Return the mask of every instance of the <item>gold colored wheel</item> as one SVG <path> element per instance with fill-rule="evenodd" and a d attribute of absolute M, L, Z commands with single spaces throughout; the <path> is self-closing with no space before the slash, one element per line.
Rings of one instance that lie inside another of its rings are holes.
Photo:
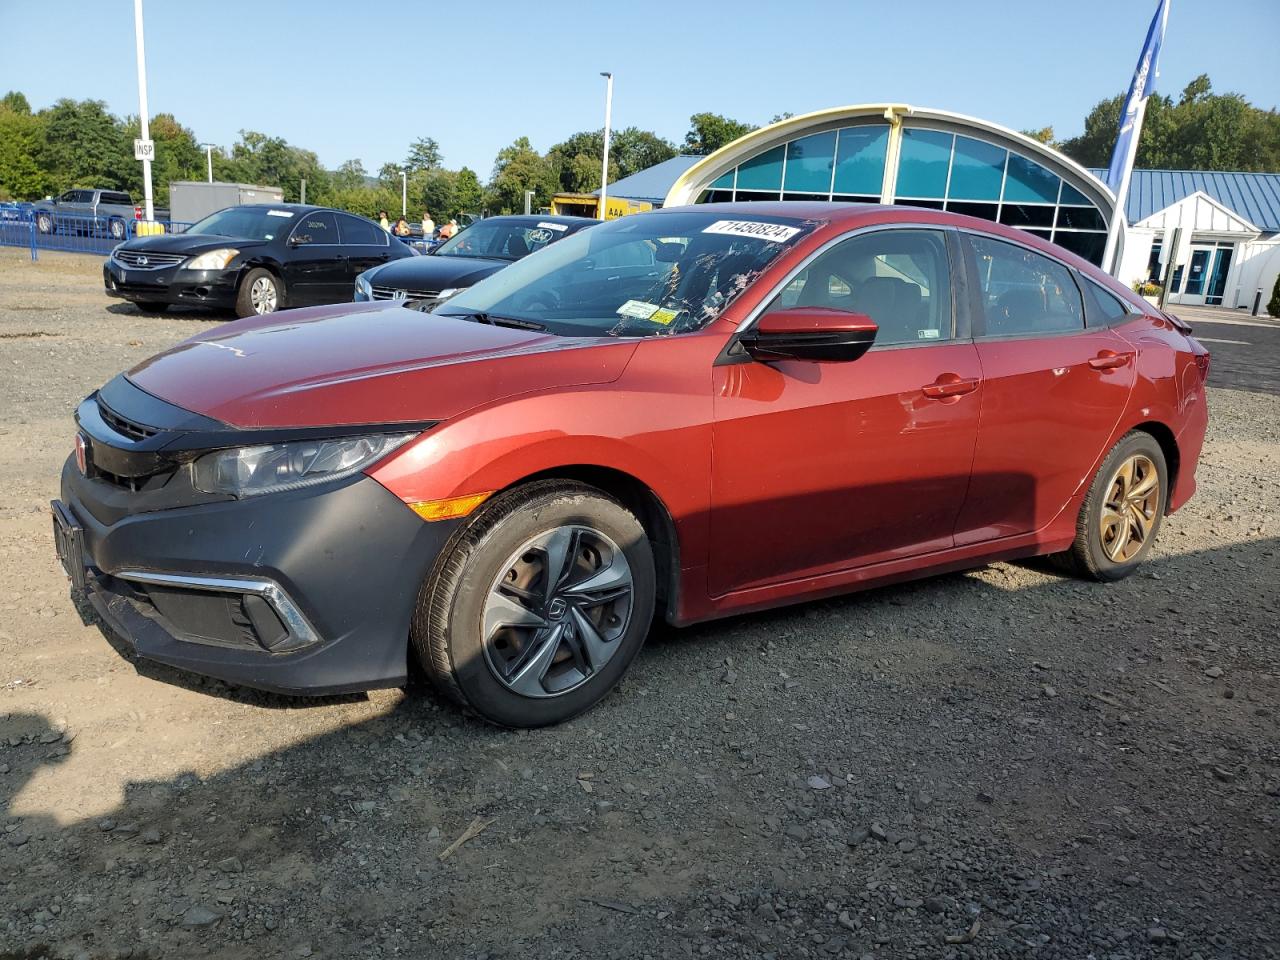
<path fill-rule="evenodd" d="M 1102 548 L 1113 563 L 1123 563 L 1133 558 L 1150 540 L 1157 522 L 1161 502 L 1160 475 L 1155 463 L 1145 454 L 1137 453 L 1122 461 L 1110 479 L 1099 522 Z"/>

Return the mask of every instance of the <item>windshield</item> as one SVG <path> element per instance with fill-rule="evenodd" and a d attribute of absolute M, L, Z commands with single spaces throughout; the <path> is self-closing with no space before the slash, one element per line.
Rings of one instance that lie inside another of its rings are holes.
<path fill-rule="evenodd" d="M 294 223 L 294 212 L 268 207 L 251 206 L 228 208 L 215 213 L 187 228 L 186 234 L 209 235 L 268 241 L 288 231 Z"/>
<path fill-rule="evenodd" d="M 490 219 L 475 222 L 435 249 L 434 255 L 443 256 L 480 257 L 515 261 L 567 235 L 568 225 L 547 221 L 537 222 Z"/>
<path fill-rule="evenodd" d="M 712 321 L 784 251 L 817 226 L 816 222 L 769 216 L 683 211 L 632 215 L 578 232 L 548 249 L 490 277 L 450 299 L 436 311 L 445 315 L 474 315 L 485 322 L 510 322 L 571 336 L 637 336 L 670 334 L 699 329 Z"/>

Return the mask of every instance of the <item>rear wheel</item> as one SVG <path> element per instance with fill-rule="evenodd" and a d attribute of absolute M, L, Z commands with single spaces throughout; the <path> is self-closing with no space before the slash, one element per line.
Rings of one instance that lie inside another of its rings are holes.
<path fill-rule="evenodd" d="M 42 234 L 50 234 L 54 232 L 54 222 L 52 216 L 46 213 L 37 214 L 36 223 L 38 231 Z"/>
<path fill-rule="evenodd" d="M 1162 449 L 1154 437 L 1144 432 L 1133 432 L 1122 438 L 1103 461 L 1086 496 L 1078 518 L 1076 539 L 1071 548 L 1057 557 L 1063 565 L 1078 575 L 1101 581 L 1115 581 L 1130 575 L 1149 553 L 1159 531 L 1168 496 L 1167 464 Z"/>
<path fill-rule="evenodd" d="M 124 221 L 117 219 L 112 219 L 109 224 L 109 232 L 112 239 L 119 241 L 124 239 L 126 234 L 126 227 Z"/>
<path fill-rule="evenodd" d="M 442 690 L 489 721 L 512 727 L 535 727 L 561 722 L 593 706 L 617 683 L 645 641 L 654 609 L 655 575 L 652 550 L 642 525 L 624 506 L 594 487 L 562 481 L 541 481 L 496 497 L 456 538 L 422 591 L 412 633 L 413 643 L 425 670 Z"/>
<path fill-rule="evenodd" d="M 146 313 L 152 313 L 157 314 L 166 312 L 169 308 L 170 304 L 159 302 L 135 302 L 138 309 Z"/>
<path fill-rule="evenodd" d="M 282 282 L 271 272 L 263 268 L 254 268 L 247 273 L 241 283 L 237 297 L 236 306 L 237 317 L 244 317 L 274 313 L 285 306 L 284 290 Z"/>

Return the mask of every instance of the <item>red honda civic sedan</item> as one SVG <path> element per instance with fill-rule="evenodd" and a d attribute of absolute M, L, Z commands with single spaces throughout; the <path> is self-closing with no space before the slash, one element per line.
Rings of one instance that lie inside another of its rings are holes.
<path fill-rule="evenodd" d="M 1070 253 L 1014 228 L 918 208 L 756 202 L 661 210 L 602 224 L 550 246 L 441 304 L 347 304 L 246 319 L 196 336 L 113 379 L 79 406 L 77 448 L 62 472 L 62 499 L 53 503 L 56 545 L 74 586 L 142 657 L 254 687 L 293 693 L 331 693 L 404 684 L 413 658 L 445 692 L 491 721 L 519 727 L 556 723 L 589 708 L 621 678 L 657 616 L 678 625 L 1011 558 L 1050 553 L 1080 575 L 1103 581 L 1127 576 L 1149 552 L 1164 516 L 1189 500 L 1207 422 L 1207 353 L 1185 327 Z"/>

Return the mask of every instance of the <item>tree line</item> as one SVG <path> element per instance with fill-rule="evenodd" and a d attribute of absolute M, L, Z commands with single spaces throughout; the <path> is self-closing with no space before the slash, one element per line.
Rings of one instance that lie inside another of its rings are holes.
<path fill-rule="evenodd" d="M 370 174 L 359 159 L 348 160 L 332 171 L 323 167 L 315 153 L 263 132 L 244 130 L 229 150 L 213 149 L 213 173 L 216 180 L 282 187 L 287 201 L 297 201 L 305 179 L 307 200 L 368 215 L 400 209 L 401 171 L 406 171 L 410 212 L 430 211 L 437 221 L 466 212 L 510 213 L 522 211 L 525 191 L 534 191 L 533 206 L 546 207 L 555 192 L 592 192 L 600 187 L 603 130 L 579 131 L 541 154 L 524 135 L 499 151 L 487 181 L 468 167 L 449 169 L 438 141 L 424 135 L 409 144 L 405 159 Z M 137 198 L 142 195 L 141 165 L 132 158 L 132 142 L 141 129 L 137 116 L 113 116 L 102 101 L 64 99 L 35 112 L 23 94 L 15 91 L 0 99 L 0 199 L 35 199 L 78 186 L 126 189 Z M 1280 170 L 1280 115 L 1253 106 L 1242 94 L 1216 94 L 1207 75 L 1188 83 L 1178 100 L 1156 94 L 1149 101 L 1137 157 L 1139 167 L 1257 171 Z M 650 131 L 629 127 L 610 132 L 610 181 L 625 177 L 681 153 L 705 156 L 758 127 L 711 112 L 694 113 L 683 141 L 678 145 Z M 206 179 L 206 152 L 193 131 L 164 112 L 151 118 L 150 133 L 156 144 L 153 177 L 157 206 L 167 206 L 170 181 Z M 1098 102 L 1085 118 L 1082 134 L 1059 142 L 1051 127 L 1025 132 L 1089 167 L 1107 166 L 1116 137 L 1123 94 Z M 781 113 L 769 123 L 792 116 Z"/>

